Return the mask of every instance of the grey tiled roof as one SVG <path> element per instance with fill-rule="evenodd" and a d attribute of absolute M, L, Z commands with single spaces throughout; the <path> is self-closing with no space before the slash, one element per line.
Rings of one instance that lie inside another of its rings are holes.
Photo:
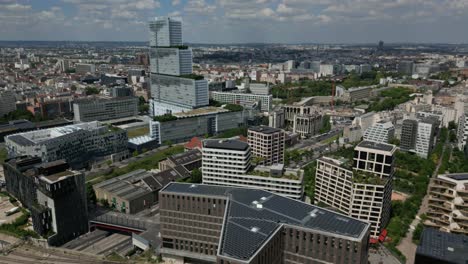
<path fill-rule="evenodd" d="M 263 190 L 196 184 L 170 183 L 160 192 L 217 197 L 225 197 L 229 199 L 223 231 L 220 241 L 220 255 L 242 260 L 247 260 L 254 256 L 266 241 L 274 235 L 283 225 L 299 227 L 333 235 L 338 235 L 352 239 L 360 240 L 370 228 L 368 223 L 331 211 L 312 205 L 278 195 Z"/>

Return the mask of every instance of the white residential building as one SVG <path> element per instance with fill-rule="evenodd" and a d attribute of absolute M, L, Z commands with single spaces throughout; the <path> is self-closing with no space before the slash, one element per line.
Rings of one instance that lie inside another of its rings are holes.
<path fill-rule="evenodd" d="M 393 145 L 364 141 L 355 148 L 353 166 L 351 166 L 350 162 L 342 158 L 338 159 L 334 158 L 323 157 L 317 160 L 315 192 L 315 202 L 329 205 L 352 217 L 371 223 L 371 236 L 376 238 L 387 224 L 390 217 L 394 153 L 397 149 Z"/>
<path fill-rule="evenodd" d="M 257 166 L 253 171 L 251 166 L 252 153 L 249 144 L 238 140 L 225 140 L 207 140 L 203 141 L 202 153 L 202 167 L 203 183 L 206 184 L 255 188 L 266 190 L 295 199 L 302 199 L 303 193 L 303 170 L 297 170 L 285 169 L 282 164 L 277 164 L 270 167 Z"/>

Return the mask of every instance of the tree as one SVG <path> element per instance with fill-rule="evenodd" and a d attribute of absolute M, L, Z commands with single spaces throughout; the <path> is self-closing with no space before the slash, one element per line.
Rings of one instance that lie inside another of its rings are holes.
<path fill-rule="evenodd" d="M 173 142 L 170 140 L 166 140 L 162 143 L 166 146 L 170 146 L 169 147 L 173 145 Z"/>
<path fill-rule="evenodd" d="M 454 121 L 450 121 L 448 125 L 448 129 L 451 130 L 455 130 L 457 129 L 457 125 Z"/>
<path fill-rule="evenodd" d="M 191 183 L 201 183 L 202 181 L 202 172 L 197 168 L 195 169 L 191 172 L 191 177 L 190 179 Z"/>
<path fill-rule="evenodd" d="M 94 190 L 91 184 L 89 183 L 87 183 L 86 186 L 87 198 L 90 204 L 96 204 L 97 200 L 97 198 Z"/>
<path fill-rule="evenodd" d="M 85 94 L 88 95 L 99 94 L 99 90 L 95 87 L 86 87 L 85 90 Z"/>

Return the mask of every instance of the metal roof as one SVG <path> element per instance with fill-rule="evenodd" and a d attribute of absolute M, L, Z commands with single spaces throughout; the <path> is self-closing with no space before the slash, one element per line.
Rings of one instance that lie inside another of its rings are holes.
<path fill-rule="evenodd" d="M 175 193 L 189 195 L 196 195 L 216 197 L 224 197 L 229 200 L 219 247 L 221 255 L 245 261 L 251 259 L 270 238 L 283 226 L 291 226 L 309 229 L 317 232 L 359 240 L 367 233 L 370 225 L 365 222 L 319 207 L 261 190 L 253 189 L 197 184 L 170 183 L 160 192 L 165 193 Z"/>
<path fill-rule="evenodd" d="M 466 264 L 468 260 L 468 237 L 464 235 L 458 234 L 454 234 L 441 231 L 437 230 L 433 228 L 425 228 L 422 234 L 421 239 L 416 251 L 416 260 L 419 255 L 433 258 L 442 261 L 445 263 Z"/>
<path fill-rule="evenodd" d="M 265 126 L 257 126 L 255 127 L 251 127 L 250 126 L 249 131 L 253 131 L 261 133 L 268 134 L 276 133 L 282 131 L 281 129 Z"/>

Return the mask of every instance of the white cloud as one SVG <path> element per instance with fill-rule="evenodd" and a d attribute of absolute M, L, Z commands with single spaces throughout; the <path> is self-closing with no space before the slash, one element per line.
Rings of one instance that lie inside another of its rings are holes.
<path fill-rule="evenodd" d="M 184 10 L 188 12 L 199 13 L 211 13 L 215 11 L 216 10 L 216 6 L 207 4 L 205 0 L 189 0 L 187 4 L 184 9 Z"/>

